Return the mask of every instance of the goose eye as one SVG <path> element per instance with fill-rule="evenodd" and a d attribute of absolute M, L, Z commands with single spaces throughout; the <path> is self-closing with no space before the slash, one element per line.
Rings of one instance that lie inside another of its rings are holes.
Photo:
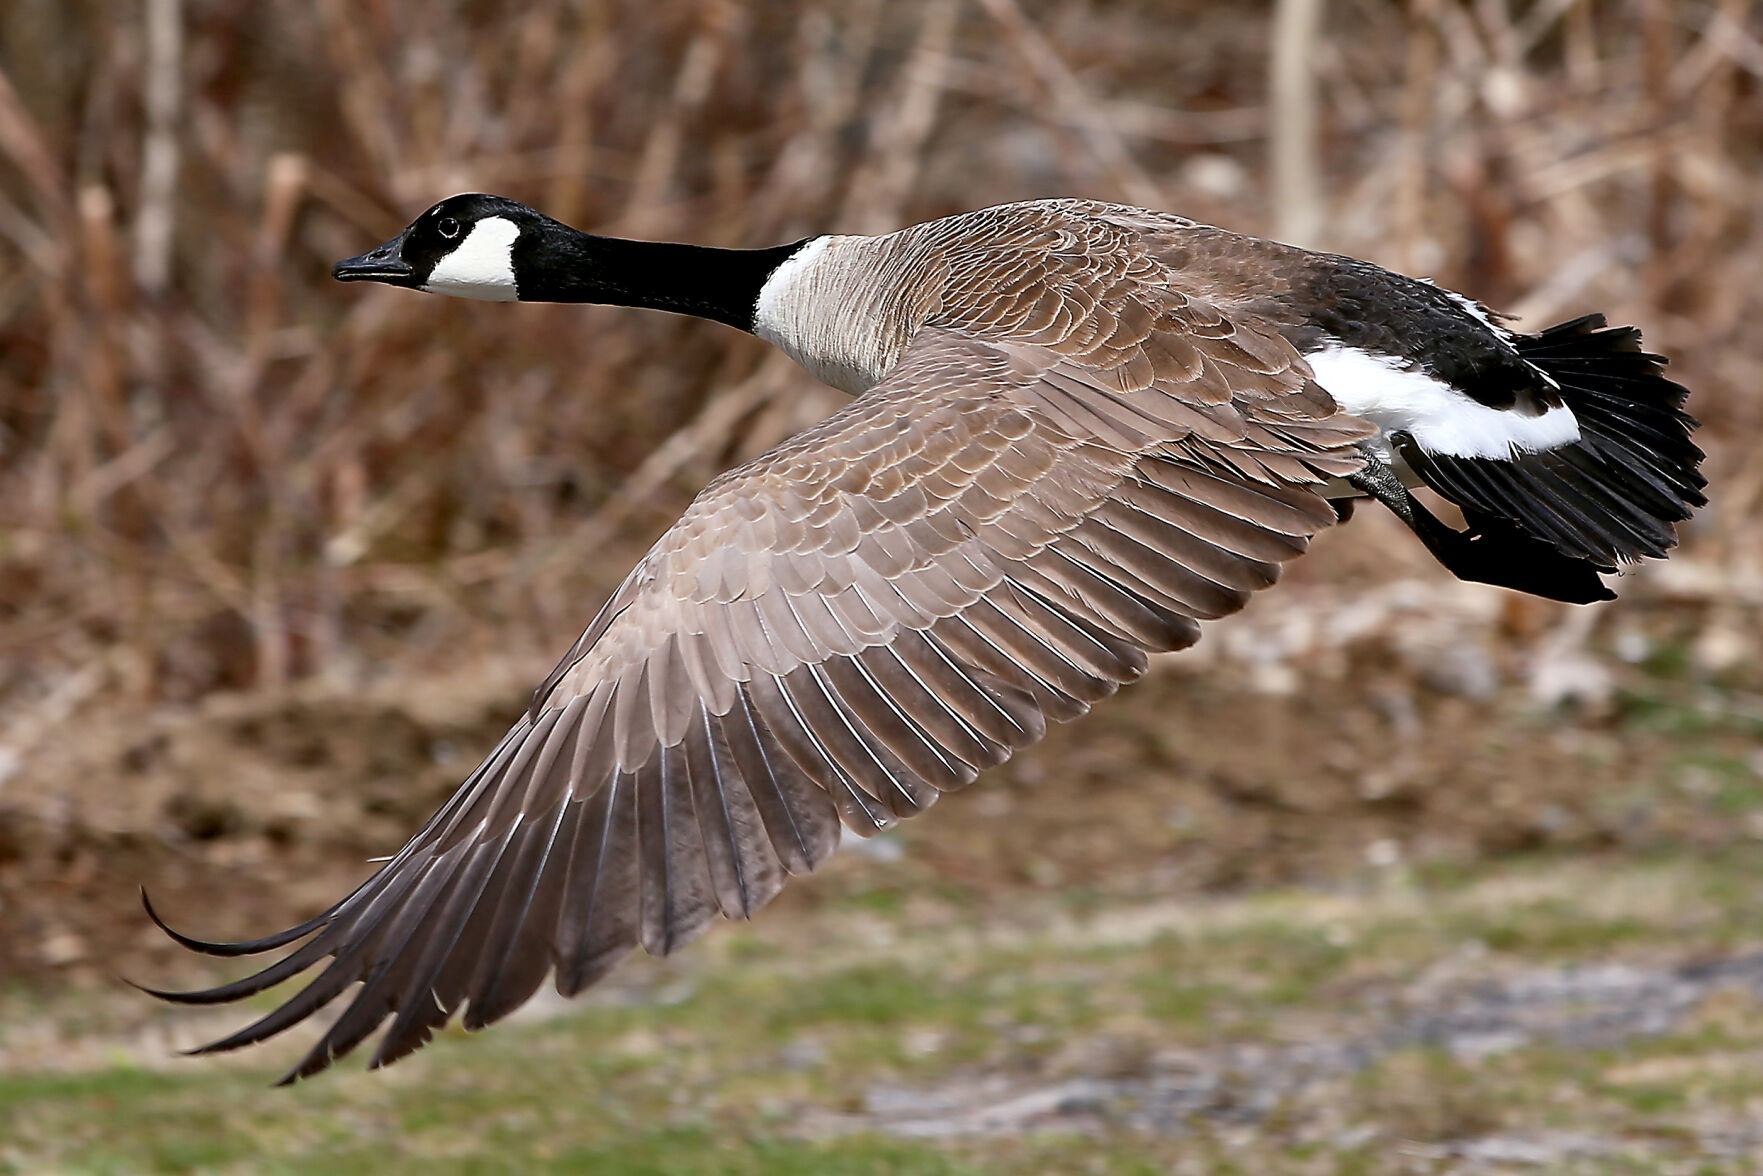
<path fill-rule="evenodd" d="M 445 217 L 438 221 L 436 227 L 441 236 L 450 240 L 458 237 L 461 230 L 460 223 L 455 218 Z"/>

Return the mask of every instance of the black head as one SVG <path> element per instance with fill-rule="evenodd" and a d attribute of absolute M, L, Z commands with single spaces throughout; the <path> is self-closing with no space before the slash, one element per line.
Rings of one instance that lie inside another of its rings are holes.
<path fill-rule="evenodd" d="M 428 209 L 396 237 L 370 252 L 336 263 L 332 276 L 343 281 L 370 281 L 469 298 L 510 302 L 520 298 L 516 244 L 562 226 L 523 204 L 501 197 L 476 193 L 451 196 Z"/>

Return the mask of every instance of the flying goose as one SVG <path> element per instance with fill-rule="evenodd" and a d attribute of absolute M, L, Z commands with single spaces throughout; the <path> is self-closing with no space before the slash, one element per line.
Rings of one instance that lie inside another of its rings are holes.
<path fill-rule="evenodd" d="M 1455 574 L 1575 602 L 1610 597 L 1597 573 L 1673 546 L 1673 525 L 1705 501 L 1683 396 L 1633 330 L 1591 315 L 1527 336 L 1464 296 L 1348 257 L 1315 253 L 1139 208 L 1071 199 L 1015 203 L 952 216 L 879 236 L 820 236 L 771 249 L 730 250 L 589 236 L 505 198 L 472 194 L 441 201 L 384 246 L 336 265 L 335 276 L 479 299 L 623 304 L 698 315 L 758 334 L 855 399 L 826 420 L 712 482 L 640 562 L 533 696 L 530 709 L 428 823 L 351 895 L 306 922 L 256 941 L 211 944 L 160 926 L 187 948 L 225 957 L 292 949 L 254 974 L 210 989 L 155 994 L 195 1005 L 241 1000 L 323 963 L 306 987 L 246 1028 L 192 1052 L 230 1051 L 288 1030 L 359 981 L 361 987 L 283 1083 L 319 1072 L 390 1020 L 370 1065 L 410 1054 L 456 1013 L 477 1029 L 520 1007 L 550 973 L 566 996 L 596 981 L 635 946 L 666 955 L 721 915 L 743 919 L 834 852 L 843 826 L 867 836 L 919 811 L 1144 672 L 1147 654 L 1191 646 L 1205 621 L 1237 611 L 1357 495 L 1389 505 Z M 1408 493 L 1422 483 L 1462 508 L 1469 529 L 1450 529 Z"/>

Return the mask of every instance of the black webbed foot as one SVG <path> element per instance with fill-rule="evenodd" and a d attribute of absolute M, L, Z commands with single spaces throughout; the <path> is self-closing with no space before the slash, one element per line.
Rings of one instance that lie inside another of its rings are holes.
<path fill-rule="evenodd" d="M 1461 580 L 1494 585 L 1550 599 L 1579 604 L 1615 599 L 1615 594 L 1601 580 L 1598 573 L 1615 569 L 1603 568 L 1586 559 L 1567 556 L 1548 543 L 1523 533 L 1512 523 L 1472 509 L 1464 509 L 1469 529 L 1462 533 L 1447 526 L 1405 488 L 1387 465 L 1375 460 L 1348 481 L 1392 510 L 1418 537 L 1439 562 Z"/>

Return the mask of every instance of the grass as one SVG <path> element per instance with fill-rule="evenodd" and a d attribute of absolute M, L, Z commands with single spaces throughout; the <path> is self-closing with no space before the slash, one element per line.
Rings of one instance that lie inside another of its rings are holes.
<path fill-rule="evenodd" d="M 761 922 L 720 949 L 653 966 L 623 989 L 464 1041 L 457 1030 L 399 1067 L 371 1074 L 348 1067 L 284 1091 L 266 1086 L 293 1048 L 219 1059 L 167 1061 L 163 1046 L 67 1051 L 84 1069 L 33 1069 L 0 1039 L 0 1173 L 376 1173 L 397 1165 L 438 1172 L 591 1172 L 601 1176 L 704 1174 L 941 1174 L 1479 1171 L 1474 1157 L 1555 1146 L 1549 1171 L 1729 1171 L 1711 1140 L 1744 1133 L 1763 1101 L 1763 1012 L 1750 988 L 1714 985 L 1673 1023 L 1611 1046 L 1535 1033 L 1479 1055 L 1411 1033 L 1412 1015 L 1442 1015 L 1513 977 L 1616 960 L 1638 969 L 1755 949 L 1756 852 L 1723 855 L 1598 862 L 1551 860 L 1467 869 L 1438 884 L 1399 876 L 1331 892 L 1286 890 L 1178 907 L 1100 907 L 1078 920 L 1061 919 L 1051 896 L 1041 930 L 962 928 L 918 935 L 902 918 L 885 947 L 842 941 L 831 911 L 785 933 L 823 941 L 823 951 L 792 950 Z M 959 1126 L 958 1104 L 993 1107 L 1021 1093 L 1072 1082 L 1105 1084 L 1097 1105 L 1015 1121 L 993 1134 Z M 2 1011 L 87 1027 L 92 1017 L 73 1003 L 18 1001 Z M 1347 1045 L 1362 1051 L 1350 1065 L 1312 1065 L 1302 1049 Z M 1186 1083 L 1205 1095 L 1159 1113 L 1154 1103 Z M 909 1095 L 908 1111 L 886 1113 L 890 1091 Z M 1004 1093 L 972 1101 L 988 1081 Z"/>

